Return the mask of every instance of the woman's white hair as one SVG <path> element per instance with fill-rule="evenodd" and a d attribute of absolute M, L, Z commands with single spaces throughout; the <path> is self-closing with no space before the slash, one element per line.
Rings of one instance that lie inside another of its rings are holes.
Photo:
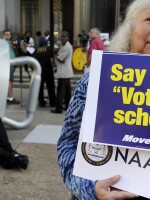
<path fill-rule="evenodd" d="M 150 7 L 150 0 L 133 0 L 132 2 L 127 9 L 126 16 L 124 21 L 120 26 L 116 32 L 112 37 L 111 41 L 110 42 L 109 50 L 111 51 L 122 52 L 130 52 L 131 38 L 132 34 L 135 24 L 137 18 L 140 14 L 145 8 Z"/>

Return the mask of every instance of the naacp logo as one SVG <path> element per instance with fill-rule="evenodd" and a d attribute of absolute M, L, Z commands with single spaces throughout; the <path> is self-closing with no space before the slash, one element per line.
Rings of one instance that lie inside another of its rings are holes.
<path fill-rule="evenodd" d="M 83 156 L 86 161 L 92 165 L 99 166 L 106 164 L 110 159 L 112 156 L 113 150 L 112 146 L 102 145 L 103 144 L 89 143 L 82 143 L 81 149 L 82 153 Z"/>

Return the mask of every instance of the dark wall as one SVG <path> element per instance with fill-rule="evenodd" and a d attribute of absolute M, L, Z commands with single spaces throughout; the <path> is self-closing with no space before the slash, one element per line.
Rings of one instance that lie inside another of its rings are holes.
<path fill-rule="evenodd" d="M 63 21 L 62 28 L 63 31 L 68 31 L 70 34 L 70 41 L 72 45 L 73 43 L 73 26 L 74 20 L 73 22 L 74 14 L 74 0 L 62 0 L 62 8 L 63 12 L 62 21 Z"/>
<path fill-rule="evenodd" d="M 112 33 L 114 31 L 115 25 L 115 20 L 116 4 L 116 0 L 91 0 L 91 7 L 90 14 L 91 12 L 90 24 L 90 28 L 92 27 L 96 27 L 100 28 L 101 32 L 105 32 Z"/>

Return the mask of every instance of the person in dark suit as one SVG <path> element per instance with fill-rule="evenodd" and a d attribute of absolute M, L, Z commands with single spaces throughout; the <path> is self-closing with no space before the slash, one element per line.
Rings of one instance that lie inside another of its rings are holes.
<path fill-rule="evenodd" d="M 41 66 L 42 70 L 41 77 L 41 82 L 39 94 L 39 106 L 41 107 L 45 107 L 46 103 L 44 99 L 44 83 L 46 83 L 49 100 L 49 103 L 50 107 L 55 107 L 55 90 L 54 75 L 53 68 L 52 64 L 51 59 L 53 59 L 53 53 L 50 47 L 47 46 L 47 42 L 45 38 L 43 37 L 41 37 L 39 41 L 39 46 L 37 49 L 35 53 L 35 57 L 39 62 Z"/>

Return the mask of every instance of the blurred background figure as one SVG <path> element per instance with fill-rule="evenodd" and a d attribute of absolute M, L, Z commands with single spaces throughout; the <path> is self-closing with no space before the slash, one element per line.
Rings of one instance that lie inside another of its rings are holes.
<path fill-rule="evenodd" d="M 52 64 L 51 59 L 53 59 L 53 52 L 52 52 L 50 47 L 47 46 L 47 42 L 45 38 L 43 37 L 41 37 L 39 41 L 39 46 L 36 51 L 35 53 L 35 57 L 39 62 L 41 66 L 42 70 L 41 77 L 41 82 L 39 94 L 39 105 L 40 107 L 44 107 L 46 106 L 46 102 L 44 98 L 44 83 L 46 83 L 47 90 L 49 99 L 49 103 L 50 107 L 55 107 L 55 92 L 54 75 L 53 68 Z"/>
<path fill-rule="evenodd" d="M 14 76 L 15 66 L 11 65 L 10 68 L 9 86 L 8 88 L 7 103 L 7 104 L 11 105 L 12 104 L 20 104 L 20 102 L 16 100 L 13 96 L 13 82 Z M 9 51 L 10 59 L 11 59 L 15 58 L 15 54 L 13 46 L 11 40 L 11 36 L 12 34 L 10 30 L 9 29 L 5 29 L 3 32 L 3 40 L 5 40 L 9 47 Z"/>
<path fill-rule="evenodd" d="M 24 35 L 23 34 L 23 39 L 25 43 L 28 47 L 34 47 L 35 45 L 34 39 L 31 37 L 31 35 L 30 31 L 26 31 Z"/>
<path fill-rule="evenodd" d="M 89 36 L 83 29 L 81 34 L 78 34 L 79 39 L 80 43 L 80 44 L 83 48 L 83 50 L 86 50 L 87 49 L 87 45 L 89 40 Z"/>
<path fill-rule="evenodd" d="M 38 48 L 40 45 L 40 39 L 41 41 L 44 37 L 42 35 L 41 31 L 37 31 L 36 33 L 37 39 L 36 47 Z"/>
<path fill-rule="evenodd" d="M 33 56 L 35 51 L 35 47 L 34 49 L 35 44 L 34 40 L 31 36 L 31 35 L 30 31 L 26 31 L 22 38 L 23 43 L 22 45 L 24 46 L 25 50 L 22 55 L 25 56 Z M 25 66 L 24 64 L 24 68 L 28 75 L 31 80 L 31 74 L 30 76 L 29 67 L 32 71 L 34 69 L 30 66 L 26 64 Z"/>
<path fill-rule="evenodd" d="M 47 44 L 50 48 L 51 46 L 52 51 L 53 49 L 53 44 L 54 46 L 53 42 L 54 44 L 54 40 L 50 35 L 50 31 L 48 30 L 46 30 L 44 34 L 45 36 L 46 41 L 47 39 Z"/>
<path fill-rule="evenodd" d="M 69 41 L 69 33 L 65 31 L 63 31 L 61 35 L 61 45 L 59 50 L 56 55 L 56 62 L 57 68 L 56 77 L 58 80 L 57 91 L 56 104 L 56 108 L 50 112 L 54 113 L 62 113 L 63 111 L 63 109 L 67 110 L 70 101 L 71 95 L 71 86 L 70 79 L 73 75 L 72 62 L 72 56 L 73 50 L 72 46 Z M 65 108 L 63 108 L 63 103 L 65 103 Z"/>
<path fill-rule="evenodd" d="M 50 41 L 50 34 L 49 30 L 46 30 L 44 34 L 45 34 L 45 39 L 48 41 Z"/>
<path fill-rule="evenodd" d="M 89 33 L 90 38 L 89 43 L 87 49 L 87 64 L 84 69 L 84 72 L 85 74 L 89 72 L 90 70 L 91 58 L 93 49 L 94 50 L 105 50 L 105 46 L 103 42 L 100 38 L 100 30 L 97 28 L 92 28 Z"/>

